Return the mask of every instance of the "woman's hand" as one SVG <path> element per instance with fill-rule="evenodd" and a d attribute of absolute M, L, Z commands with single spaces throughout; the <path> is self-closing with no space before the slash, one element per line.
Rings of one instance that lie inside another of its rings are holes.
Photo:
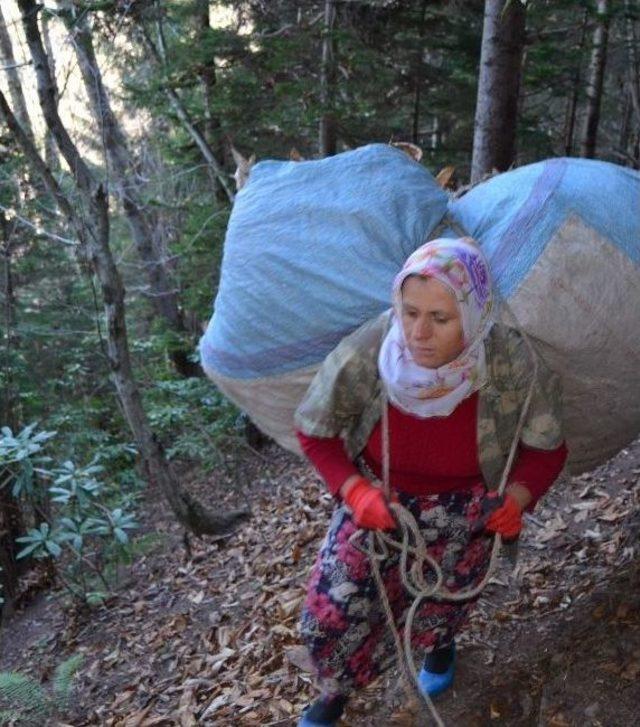
<path fill-rule="evenodd" d="M 517 538 L 522 528 L 522 512 L 523 508 L 517 494 L 510 491 L 506 492 L 499 507 L 493 511 L 487 520 L 485 526 L 486 531 L 498 533 L 506 540 L 511 540 Z M 490 493 L 486 496 L 488 500 L 499 498 L 498 493 Z"/>
<path fill-rule="evenodd" d="M 341 488 L 340 493 L 345 504 L 351 509 L 354 522 L 360 528 L 380 530 L 395 529 L 396 525 L 383 492 L 364 477 L 357 475 L 348 478 Z"/>

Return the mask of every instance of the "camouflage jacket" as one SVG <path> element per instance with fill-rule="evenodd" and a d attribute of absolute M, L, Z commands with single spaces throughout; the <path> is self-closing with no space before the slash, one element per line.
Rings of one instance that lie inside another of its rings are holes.
<path fill-rule="evenodd" d="M 327 437 L 343 436 L 348 454 L 354 461 L 365 446 L 382 413 L 382 389 L 377 366 L 378 353 L 389 324 L 389 311 L 365 324 L 341 341 L 327 357 L 312 382 L 295 414 L 295 426 L 308 436 Z M 495 322 L 486 340 L 488 380 L 479 391 L 477 433 L 479 463 L 487 488 L 498 488 L 533 374 L 533 367 L 528 347 L 517 330 Z M 539 449 L 556 449 L 563 441 L 561 418 L 561 393 L 559 380 L 538 357 L 538 372 L 529 408 L 519 441 Z"/>

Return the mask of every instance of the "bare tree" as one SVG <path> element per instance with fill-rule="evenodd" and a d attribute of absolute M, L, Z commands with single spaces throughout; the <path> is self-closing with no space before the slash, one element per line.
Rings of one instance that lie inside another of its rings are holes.
<path fill-rule="evenodd" d="M 420 143 L 419 138 L 421 95 L 423 82 L 424 64 L 423 60 L 425 52 L 424 44 L 424 40 L 426 29 L 426 20 L 427 0 L 422 0 L 420 13 L 419 28 L 418 27 L 419 38 L 418 47 L 415 55 L 414 82 L 414 95 L 412 121 L 412 142 L 417 145 Z M 431 146 L 435 149 L 435 143 Z"/>
<path fill-rule="evenodd" d="M 16 219 L 9 220 L 3 211 L 0 211 L 0 292 L 2 307 L 2 375 L 3 381 L 1 419 L 3 425 L 9 426 L 14 432 L 17 428 L 17 394 L 15 385 L 12 379 L 12 354 L 16 339 L 14 332 L 16 320 L 12 270 L 13 240 L 16 230 Z M 17 593 L 18 579 L 20 569 L 16 560 L 17 551 L 16 538 L 24 534 L 25 530 L 20 504 L 13 495 L 11 489 L 12 482 L 5 479 L 0 485 L 0 566 L 5 602 L 3 611 L 5 615 L 11 613 L 13 601 Z"/>
<path fill-rule="evenodd" d="M 179 485 L 165 457 L 163 447 L 150 427 L 132 369 L 125 316 L 124 288 L 110 248 L 110 226 L 108 193 L 103 183 L 96 180 L 69 135 L 55 107 L 55 84 L 50 73 L 37 22 L 38 7 L 35 0 L 18 0 L 27 42 L 36 72 L 39 102 L 47 125 L 54 135 L 58 147 L 72 173 L 76 190 L 82 202 L 79 208 L 73 205 L 38 153 L 31 141 L 22 130 L 4 96 L 0 93 L 0 112 L 32 167 L 41 177 L 77 236 L 80 251 L 91 265 L 101 289 L 107 332 L 107 357 L 119 400 L 136 443 L 148 480 L 160 489 L 180 522 L 195 534 L 216 534 L 224 531 L 248 514 L 245 509 L 221 514 L 209 512 Z"/>
<path fill-rule="evenodd" d="M 58 3 L 63 18 L 71 37 L 92 112 L 97 123 L 110 169 L 109 177 L 122 204 L 136 250 L 143 265 L 148 285 L 148 297 L 156 314 L 162 318 L 170 329 L 178 333 L 186 333 L 183 315 L 178 302 L 178 291 L 172 280 L 163 255 L 154 243 L 154 231 L 159 227 L 155 213 L 146 208 L 143 201 L 143 182 L 135 170 L 135 164 L 123 131 L 112 109 L 108 92 L 104 85 L 100 68 L 96 56 L 87 12 L 76 8 L 75 3 L 66 0 Z M 171 350 L 170 356 L 178 372 L 185 376 L 201 376 L 201 370 L 198 364 L 190 360 L 190 351 L 182 349 Z"/>
<path fill-rule="evenodd" d="M 566 156 L 570 156 L 573 152 L 575 125 L 578 102 L 581 80 L 581 59 L 586 39 L 586 34 L 589 14 L 588 9 L 584 11 L 580 37 L 578 44 L 577 63 L 572 78 L 572 91 L 567 103 L 565 118 L 564 139 L 564 152 Z"/>
<path fill-rule="evenodd" d="M 320 81 L 320 95 L 321 115 L 319 129 L 319 153 L 321 157 L 333 156 L 337 150 L 337 125 L 334 110 L 336 75 L 336 44 L 334 34 L 336 15 L 336 5 L 335 0 L 325 0 Z"/>
<path fill-rule="evenodd" d="M 525 33 L 526 10 L 520 0 L 513 0 L 505 5 L 505 0 L 485 0 L 485 9 L 474 133 L 471 176 L 471 183 L 477 182 L 494 169 L 501 171 L 507 170 L 515 158 L 516 127 Z"/>
<path fill-rule="evenodd" d="M 230 147 L 224 134 L 220 120 L 213 110 L 217 80 L 215 57 L 212 53 L 210 58 L 203 63 L 199 71 L 200 84 L 202 89 L 204 113 L 204 135 L 207 142 L 223 166 L 227 166 L 227 162 L 231 163 Z M 210 15 L 210 0 L 196 0 L 197 17 L 196 15 L 198 42 L 204 42 L 211 30 Z M 208 164 L 207 169 L 218 199 L 223 202 L 226 198 L 226 194 L 217 177 Z"/>
<path fill-rule="evenodd" d="M 19 65 L 15 60 L 11 38 L 0 6 L 0 63 L 3 67 L 7 78 L 9 94 L 15 111 L 16 117 L 27 135 L 32 139 L 34 138 L 31 121 L 28 112 L 18 70 Z"/>
<path fill-rule="evenodd" d="M 45 49 L 49 62 L 50 72 L 53 78 L 56 79 L 55 60 L 51 40 L 49 26 L 50 17 L 48 13 L 43 13 L 41 17 L 42 23 L 42 33 Z M 59 170 L 60 166 L 59 155 L 52 133 L 47 129 L 45 132 L 45 159 L 51 170 Z"/>
<path fill-rule="evenodd" d="M 628 87 L 629 111 L 633 110 L 634 125 L 629 118 L 628 125 L 636 130 L 632 136 L 633 140 L 632 159 L 636 168 L 640 168 L 640 56 L 638 49 L 637 19 L 640 14 L 637 2 L 632 4 L 631 0 L 625 0 L 625 44 L 627 52 Z M 631 137 L 631 127 L 628 131 Z"/>
<path fill-rule="evenodd" d="M 586 88 L 587 104 L 581 144 L 581 156 L 592 159 L 595 155 L 604 78 L 607 56 L 609 17 L 608 0 L 597 0 L 596 5 L 597 16 L 593 34 L 591 59 L 588 71 Z"/>

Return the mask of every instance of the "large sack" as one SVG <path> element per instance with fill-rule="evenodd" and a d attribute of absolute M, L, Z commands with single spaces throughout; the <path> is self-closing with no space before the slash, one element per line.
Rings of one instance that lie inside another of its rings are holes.
<path fill-rule="evenodd" d="M 603 162 L 578 159 L 556 159 L 519 168 L 480 184 L 459 200 L 450 203 L 449 214 L 479 241 L 490 263 L 495 285 L 550 368 L 561 375 L 563 385 L 565 426 L 570 451 L 569 468 L 575 474 L 605 462 L 640 433 L 640 182 L 639 172 Z"/>
<path fill-rule="evenodd" d="M 347 334 L 388 307 L 392 279 L 408 255 L 427 239 L 445 214 L 448 198 L 427 170 L 402 151 L 388 145 L 374 144 L 322 160 L 302 162 L 264 161 L 253 168 L 247 185 L 238 193 L 226 234 L 219 289 L 213 315 L 199 348 L 203 368 L 225 394 L 247 412 L 261 429 L 287 448 L 298 448 L 291 430 L 293 412 L 324 356 Z"/>
<path fill-rule="evenodd" d="M 297 163 L 264 162 L 253 168 L 248 186 L 240 192 L 229 226 L 215 313 L 199 348 L 204 369 L 224 392 L 251 415 L 258 426 L 284 446 L 298 451 L 291 429 L 294 410 L 323 358 L 345 334 L 388 307 L 391 281 L 409 253 L 432 235 L 445 210 L 444 197 L 427 171 L 395 149 L 379 144 L 320 161 Z M 602 463 L 640 432 L 640 385 L 637 373 L 640 356 L 640 174 L 608 163 L 574 159 L 558 159 L 531 165 L 494 177 L 448 205 L 448 215 L 480 243 L 491 264 L 495 285 L 548 365 L 562 376 L 565 395 L 565 425 L 570 451 L 569 467 L 574 474 Z M 454 237 L 458 229 L 437 233 Z"/>

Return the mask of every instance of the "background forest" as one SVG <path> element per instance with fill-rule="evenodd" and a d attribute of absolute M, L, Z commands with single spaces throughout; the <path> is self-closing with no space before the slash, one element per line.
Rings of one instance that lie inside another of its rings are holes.
<path fill-rule="evenodd" d="M 0 560 L 5 616 L 27 601 L 32 590 L 56 584 L 73 603 L 101 604 L 114 586 L 117 565 L 143 554 L 147 541 L 136 534 L 145 509 L 145 489 L 150 482 L 165 496 L 178 521 L 194 534 L 222 533 L 245 512 L 206 510 L 180 482 L 192 470 L 235 472 L 256 447 L 238 411 L 204 378 L 198 364 L 197 342 L 213 308 L 226 225 L 235 193 L 233 175 L 239 153 L 248 158 L 318 158 L 376 141 L 412 142 L 424 149 L 423 163 L 434 175 L 447 166 L 446 181 L 452 192 L 497 170 L 556 156 L 588 156 L 640 170 L 640 1 L 545 0 L 485 2 L 502 16 L 516 50 L 510 71 L 515 80 L 514 113 L 503 114 L 494 156 L 481 158 L 479 73 L 485 3 L 478 0 L 267 1 L 153 0 L 3 0 L 0 12 L 0 440 Z"/>

